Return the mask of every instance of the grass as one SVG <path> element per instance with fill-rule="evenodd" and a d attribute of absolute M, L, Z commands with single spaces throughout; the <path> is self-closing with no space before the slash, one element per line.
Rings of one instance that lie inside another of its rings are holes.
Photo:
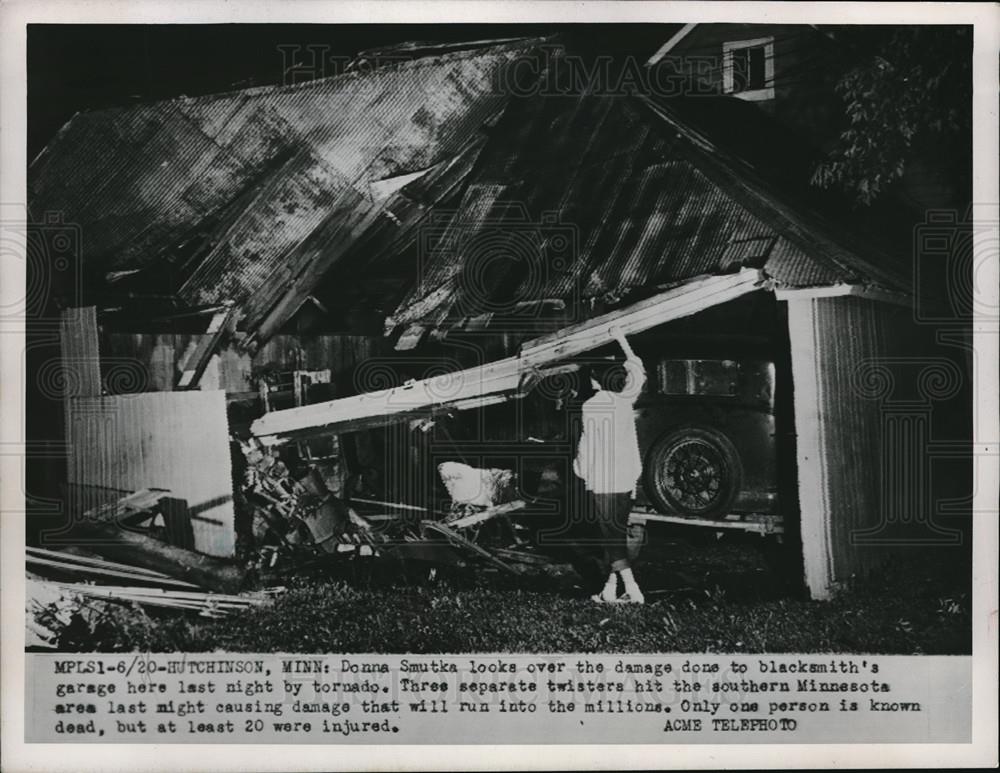
<path fill-rule="evenodd" d="M 962 654 L 972 651 L 969 593 L 934 564 L 922 559 L 888 566 L 874 578 L 841 591 L 832 601 L 817 602 L 791 596 L 745 545 L 686 545 L 674 543 L 664 548 L 674 558 L 669 569 L 653 554 L 635 570 L 648 588 L 646 606 L 594 604 L 574 582 L 574 573 L 505 577 L 485 571 L 449 574 L 429 583 L 425 572 L 418 582 L 368 574 L 298 580 L 274 604 L 220 620 L 150 616 L 135 609 L 116 608 L 82 648 L 103 651 L 222 651 L 319 653 L 572 652 L 644 652 Z"/>

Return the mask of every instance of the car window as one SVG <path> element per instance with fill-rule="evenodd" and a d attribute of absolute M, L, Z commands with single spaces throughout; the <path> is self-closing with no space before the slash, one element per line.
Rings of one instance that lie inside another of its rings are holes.
<path fill-rule="evenodd" d="M 660 394 L 671 395 L 726 396 L 735 396 L 739 393 L 740 385 L 741 367 L 739 362 L 733 360 L 703 359 L 665 359 L 658 362 L 657 371 L 657 390 Z"/>

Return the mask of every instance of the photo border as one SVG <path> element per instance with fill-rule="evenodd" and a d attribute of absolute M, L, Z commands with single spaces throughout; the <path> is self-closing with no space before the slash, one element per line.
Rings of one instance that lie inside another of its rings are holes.
<path fill-rule="evenodd" d="M 893 744 L 848 746 L 819 744 L 692 746 L 659 744 L 627 746 L 356 746 L 116 745 L 24 744 L 24 568 L 22 386 L 11 374 L 20 374 L 24 331 L 0 330 L 0 445 L 0 502 L 2 545 L 2 745 L 4 770 L 204 770 L 208 759 L 213 770 L 366 770 L 599 769 L 745 767 L 772 768 L 992 766 L 997 764 L 997 466 L 982 464 L 974 503 L 973 628 L 973 743 L 952 745 Z M 573 20 L 592 23 L 689 22 L 694 15 L 701 22 L 884 24 L 974 24 L 974 202 L 988 202 L 976 214 L 998 222 L 998 125 L 996 87 L 998 40 L 997 7 L 988 3 L 775 3 L 455 2 L 260 2 L 110 2 L 9 0 L 0 5 L 0 73 L 0 203 L 25 201 L 26 23 L 327 23 L 419 23 L 424 22 L 531 23 Z M 974 448 L 981 454 L 993 449 L 1000 435 L 997 412 L 998 376 L 996 321 L 974 321 L 974 347 L 994 357 L 981 357 L 974 375 Z M 1000 278 L 995 260 L 983 272 L 976 291 L 979 307 L 996 308 Z M 21 288 L 25 280 L 22 264 L 0 266 L 3 286 Z"/>

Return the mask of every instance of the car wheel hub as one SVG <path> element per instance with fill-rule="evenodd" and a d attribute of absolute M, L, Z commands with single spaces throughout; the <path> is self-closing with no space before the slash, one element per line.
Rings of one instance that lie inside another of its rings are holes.
<path fill-rule="evenodd" d="M 667 489 L 671 496 L 686 508 L 700 510 L 711 506 L 719 494 L 722 482 L 721 477 L 722 461 L 712 447 L 699 441 L 689 441 L 678 446 L 666 461 L 667 473 L 666 477 Z"/>

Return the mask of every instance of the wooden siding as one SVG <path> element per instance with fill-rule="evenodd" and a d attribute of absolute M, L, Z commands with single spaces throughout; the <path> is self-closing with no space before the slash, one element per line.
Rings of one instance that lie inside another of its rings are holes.
<path fill-rule="evenodd" d="M 333 376 L 349 373 L 355 365 L 375 355 L 381 338 L 341 335 L 298 336 L 282 335 L 271 339 L 252 357 L 231 345 L 221 349 L 213 356 L 200 381 L 202 390 L 221 389 L 228 393 L 254 391 L 251 375 L 257 370 L 268 368 L 283 370 L 315 370 L 330 369 Z M 109 389 L 117 393 L 172 391 L 181 367 L 197 347 L 202 335 L 180 334 L 137 334 L 107 333 L 102 340 L 102 351 L 107 362 L 116 363 L 120 369 L 124 363 L 131 363 L 134 377 L 123 389 Z M 109 387 L 122 384 L 108 373 Z M 345 393 L 350 391 L 351 384 L 344 383 Z"/>
<path fill-rule="evenodd" d="M 788 321 L 791 349 L 801 522 L 806 584 L 814 598 L 828 598 L 840 582 L 866 575 L 901 548 L 957 546 L 963 542 L 959 530 L 935 524 L 934 517 L 941 494 L 929 460 L 942 424 L 953 424 L 967 403 L 961 351 L 933 344 L 933 330 L 913 324 L 910 308 L 848 296 L 788 300 Z M 944 444 L 953 452 L 962 445 L 954 437 Z"/>
<path fill-rule="evenodd" d="M 67 439 L 70 448 L 68 483 L 97 495 L 105 491 L 105 498 L 146 488 L 170 489 L 173 497 L 186 500 L 191 520 L 195 550 L 223 558 L 234 554 L 235 540 L 231 469 L 225 395 L 221 390 L 184 392 L 70 398 Z"/>

